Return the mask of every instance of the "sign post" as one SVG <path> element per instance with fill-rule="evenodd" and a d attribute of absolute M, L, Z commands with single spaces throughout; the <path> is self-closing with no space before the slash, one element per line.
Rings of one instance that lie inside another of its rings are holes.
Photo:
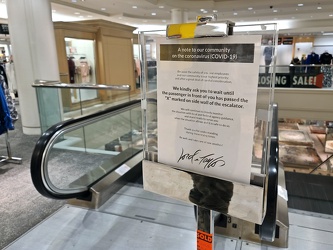
<path fill-rule="evenodd" d="M 197 208 L 197 229 L 196 233 L 197 249 L 204 250 L 214 250 L 214 222 L 213 213 L 216 212 L 258 224 L 262 222 L 266 206 L 264 198 L 265 181 L 251 185 L 253 174 L 254 153 L 254 145 L 262 145 L 262 168 L 259 167 L 259 181 L 266 173 L 268 154 L 265 146 L 270 144 L 268 135 L 270 131 L 272 91 L 267 91 L 267 95 L 258 91 L 261 50 L 263 36 L 254 34 L 231 35 L 229 31 L 245 28 L 233 26 L 223 31 L 220 27 L 228 28 L 229 23 L 219 26 L 214 23 L 195 23 L 168 25 L 167 37 L 156 36 L 152 39 L 141 36 L 143 54 L 151 57 L 151 52 L 156 50 L 156 82 L 157 86 L 156 97 L 157 102 L 152 102 L 154 94 L 147 92 L 149 80 L 143 86 L 143 113 L 145 141 L 144 146 L 143 177 L 144 189 L 149 191 L 194 204 Z M 266 83 L 273 89 L 275 76 L 273 67 Z M 256 126 L 261 123 L 265 124 L 265 131 L 257 132 Z M 154 40 L 153 47 L 144 42 Z M 157 116 L 152 115 L 151 110 L 156 110 Z M 262 25 L 250 28 L 262 29 Z M 277 31 L 274 24 L 272 31 Z M 277 43 L 274 35 L 272 39 Z"/>

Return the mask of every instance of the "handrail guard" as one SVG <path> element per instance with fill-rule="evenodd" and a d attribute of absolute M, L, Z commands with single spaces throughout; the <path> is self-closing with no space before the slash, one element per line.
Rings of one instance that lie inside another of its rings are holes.
<path fill-rule="evenodd" d="M 96 84 L 78 83 L 74 84 L 64 83 L 58 81 L 46 80 L 35 80 L 32 86 L 37 88 L 41 87 L 54 88 L 64 88 L 83 89 L 97 89 L 116 90 L 121 90 L 128 91 L 131 89 L 130 85 L 116 85 Z"/>

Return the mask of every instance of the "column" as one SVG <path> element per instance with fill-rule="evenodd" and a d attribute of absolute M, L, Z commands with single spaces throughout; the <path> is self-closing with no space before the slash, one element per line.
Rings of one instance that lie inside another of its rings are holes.
<path fill-rule="evenodd" d="M 37 101 L 36 89 L 31 86 L 36 79 L 53 80 L 59 80 L 59 71 L 58 67 L 57 56 L 51 11 L 51 5 L 49 0 L 11 0 L 7 2 L 7 6 L 9 29 L 16 75 L 16 79 L 19 98 L 20 116 L 24 134 L 37 135 L 41 133 L 41 124 L 40 119 L 47 120 L 47 127 L 61 121 L 60 103 L 57 89 L 43 89 L 39 99 Z M 38 101 L 40 105 L 38 109 Z"/>
<path fill-rule="evenodd" d="M 171 12 L 171 23 L 175 24 L 180 23 L 184 23 L 188 22 L 188 14 L 186 10 L 182 9 L 172 9 Z"/>

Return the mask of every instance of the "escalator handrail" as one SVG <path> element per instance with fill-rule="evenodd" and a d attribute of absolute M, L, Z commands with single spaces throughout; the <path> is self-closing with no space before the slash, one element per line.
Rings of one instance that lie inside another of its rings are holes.
<path fill-rule="evenodd" d="M 55 193 L 49 188 L 45 182 L 45 178 L 44 167 L 46 157 L 48 154 L 47 150 L 48 150 L 50 145 L 54 142 L 55 138 L 61 134 L 61 132 L 71 127 L 79 128 L 91 123 L 91 121 L 95 121 L 99 118 L 107 116 L 109 117 L 118 113 L 133 106 L 140 105 L 141 101 L 140 99 L 136 99 L 131 101 L 107 108 L 105 110 L 84 116 L 78 118 L 60 122 L 47 129 L 47 131 L 43 133 L 37 142 L 33 151 L 31 159 L 30 169 L 32 181 L 34 185 L 38 192 L 47 197 L 55 199 L 86 198 L 90 196 L 89 188 L 87 185 L 86 189 L 73 193 Z"/>
<path fill-rule="evenodd" d="M 278 127 L 278 108 L 277 104 L 273 104 L 273 114 L 271 134 L 270 151 L 270 155 L 267 176 L 268 180 L 267 181 L 267 198 L 266 202 L 267 206 L 266 209 L 266 213 L 263 222 L 260 227 L 259 234 L 261 240 L 272 242 L 275 238 L 277 212 L 278 185 L 278 180 L 279 158 L 279 150 Z"/>

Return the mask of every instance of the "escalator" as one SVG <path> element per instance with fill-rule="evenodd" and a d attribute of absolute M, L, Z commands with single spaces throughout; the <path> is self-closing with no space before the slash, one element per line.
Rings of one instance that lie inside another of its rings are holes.
<path fill-rule="evenodd" d="M 31 163 L 31 173 L 33 182 L 37 190 L 44 196 L 55 199 L 67 199 L 69 203 L 6 248 L 6 250 L 25 249 L 129 249 L 174 249 L 187 250 L 196 248 L 196 220 L 193 211 L 193 205 L 145 191 L 140 182 L 143 143 L 141 137 L 141 104 L 139 100 L 122 104 L 91 115 L 62 122 L 48 129 L 39 140 L 34 150 Z M 255 234 L 268 239 L 274 233 L 276 238 L 281 238 L 281 218 L 276 217 L 276 201 L 272 200 L 267 208 L 268 220 L 261 226 L 248 224 L 232 218 L 232 224 L 227 216 L 226 224 L 234 231 L 250 233 L 249 229 L 253 228 Z M 317 246 L 322 249 L 323 244 L 308 240 L 303 217 L 294 213 L 291 217 L 291 233 L 289 249 L 294 249 L 296 243 L 306 250 L 308 246 Z M 215 233 L 215 249 L 262 249 L 262 245 L 246 239 L 245 234 L 240 237 L 233 235 Z M 266 191 L 276 196 L 276 175 L 284 173 L 272 167 L 269 171 L 268 179 L 272 179 L 272 186 Z M 319 226 L 311 226 L 314 233 L 322 232 L 329 222 L 322 220 Z M 271 145 L 272 161 L 270 166 L 276 166 L 277 155 L 275 150 L 278 146 Z M 277 136 L 277 127 L 273 127 L 273 136 Z M 223 231 L 224 225 L 217 225 L 218 229 Z M 271 245 L 264 249 L 279 249 Z M 307 222 L 312 223 L 311 217 L 307 217 Z M 277 202 L 283 200 L 279 194 Z M 151 126 L 157 120 L 152 119 Z M 278 140 L 272 140 L 273 145 Z"/>
<path fill-rule="evenodd" d="M 140 166 L 142 159 L 142 150 L 141 111 L 140 100 L 135 100 L 120 105 L 109 108 L 99 112 L 75 119 L 68 120 L 55 125 L 48 129 L 39 139 L 34 149 L 31 161 L 31 175 L 33 183 L 37 190 L 44 196 L 55 199 L 78 199 L 91 205 L 86 206 L 93 207 L 99 206 L 109 197 L 103 197 L 100 192 L 96 190 L 95 186 L 108 176 L 109 188 L 114 188 L 122 181 L 128 181 L 139 177 L 141 169 Z"/>

